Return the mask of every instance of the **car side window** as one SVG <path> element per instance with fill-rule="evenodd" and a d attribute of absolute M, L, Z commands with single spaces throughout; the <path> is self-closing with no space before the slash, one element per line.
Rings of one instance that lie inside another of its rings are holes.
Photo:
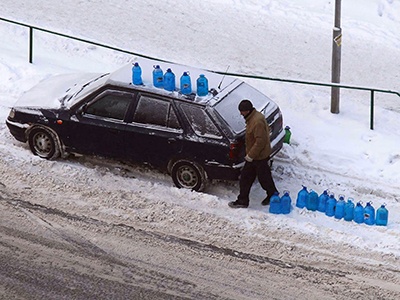
<path fill-rule="evenodd" d="M 158 99 L 147 96 L 140 96 L 137 107 L 133 117 L 133 122 L 151 125 L 155 125 L 165 127 L 176 129 L 180 129 L 181 127 L 177 117 L 171 104 L 169 101 Z"/>
<path fill-rule="evenodd" d="M 196 135 L 207 137 L 216 138 L 222 138 L 221 133 L 203 108 L 192 105 L 182 105 L 184 113 L 192 127 Z"/>
<path fill-rule="evenodd" d="M 130 94 L 124 93 L 110 93 L 112 94 L 107 94 L 101 97 L 94 102 L 89 104 L 85 110 L 85 114 L 91 114 L 97 116 L 115 119 L 120 120 L 124 120 L 125 115 L 131 101 L 132 97 Z"/>

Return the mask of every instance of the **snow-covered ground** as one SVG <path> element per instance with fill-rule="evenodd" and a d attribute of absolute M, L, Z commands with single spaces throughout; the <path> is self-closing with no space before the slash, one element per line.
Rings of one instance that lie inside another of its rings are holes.
<path fill-rule="evenodd" d="M 106 219 L 117 219 L 195 238 L 234 243 L 245 238 L 276 239 L 313 249 L 335 249 L 345 259 L 352 259 L 351 248 L 370 252 L 376 261 L 389 255 L 397 260 L 400 255 L 400 145 L 400 97 L 376 93 L 374 130 L 369 129 L 370 93 L 358 91 L 341 91 L 340 114 L 330 114 L 330 88 L 245 79 L 275 100 L 283 111 L 285 124 L 292 128 L 292 143 L 284 147 L 273 163 L 273 176 L 280 191 L 290 190 L 293 203 L 302 185 L 321 193 L 325 190 L 365 203 L 371 201 L 376 208 L 385 203 L 389 211 L 388 227 L 360 225 L 328 217 L 321 213 L 296 208 L 288 215 L 272 215 L 260 204 L 265 193 L 257 183 L 253 187 L 249 209 L 231 210 L 226 203 L 235 199 L 239 191 L 236 183 L 213 183 L 203 194 L 175 188 L 167 175 L 138 166 L 131 166 L 93 158 L 46 161 L 33 156 L 26 145 L 16 142 L 4 124 L 10 108 L 24 92 L 40 81 L 55 74 L 85 71 L 110 71 L 139 58 L 35 31 L 34 64 L 28 64 L 28 29 L 0 21 L 0 153 L 1 183 L 22 195 L 29 195 L 34 202 L 71 211 L 78 214 L 92 215 Z M 204 0 L 108 1 L 104 0 L 82 1 L 72 0 L 67 2 L 2 0 L 1 17 L 84 38 L 161 59 L 215 71 L 225 71 L 229 65 L 229 72 L 314 81 L 329 82 L 330 78 L 334 1 L 256 0 Z M 342 2 L 342 83 L 400 91 L 400 0 L 353 0 Z M 227 223 L 240 230 L 241 235 L 226 231 Z M 277 228 L 274 236 L 263 234 Z M 219 222 L 208 223 L 209 215 Z M 190 214 L 198 218 L 186 218 Z"/>

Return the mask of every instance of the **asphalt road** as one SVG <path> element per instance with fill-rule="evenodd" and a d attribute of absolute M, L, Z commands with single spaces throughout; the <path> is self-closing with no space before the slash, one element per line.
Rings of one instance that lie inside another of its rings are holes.
<path fill-rule="evenodd" d="M 170 235 L 135 228 L 122 223 L 112 224 L 86 216 L 72 215 L 62 211 L 34 204 L 26 200 L 12 198 L 2 190 L 0 201 L 0 299 L 348 299 L 357 291 L 363 290 L 364 299 L 396 299 L 400 294 L 394 283 L 373 280 L 363 281 L 358 271 L 350 266 L 343 264 L 343 268 L 335 268 L 329 265 L 311 265 L 270 258 L 266 255 L 258 255 Z M 376 293 L 376 287 L 386 283 L 386 288 L 382 294 Z M 363 272 L 373 272 L 364 268 Z"/>

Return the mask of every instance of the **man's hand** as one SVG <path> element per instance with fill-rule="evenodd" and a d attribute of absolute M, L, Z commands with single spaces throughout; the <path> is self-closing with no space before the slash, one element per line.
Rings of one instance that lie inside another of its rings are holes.
<path fill-rule="evenodd" d="M 245 159 L 247 162 L 251 162 L 254 160 L 252 158 L 247 155 L 246 154 Z"/>

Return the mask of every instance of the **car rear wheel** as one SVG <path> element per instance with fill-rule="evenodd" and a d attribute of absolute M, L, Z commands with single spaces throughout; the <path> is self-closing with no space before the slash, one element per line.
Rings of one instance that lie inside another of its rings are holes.
<path fill-rule="evenodd" d="M 61 152 L 59 142 L 56 134 L 52 130 L 45 127 L 37 127 L 32 129 L 29 133 L 28 141 L 31 150 L 33 154 L 43 158 L 51 160 L 60 157 Z"/>
<path fill-rule="evenodd" d="M 199 191 L 203 190 L 205 186 L 206 182 L 206 178 L 205 173 L 202 167 L 197 163 L 186 160 L 179 160 L 174 163 L 171 170 L 171 174 L 174 184 L 179 188 L 184 188 Z"/>

